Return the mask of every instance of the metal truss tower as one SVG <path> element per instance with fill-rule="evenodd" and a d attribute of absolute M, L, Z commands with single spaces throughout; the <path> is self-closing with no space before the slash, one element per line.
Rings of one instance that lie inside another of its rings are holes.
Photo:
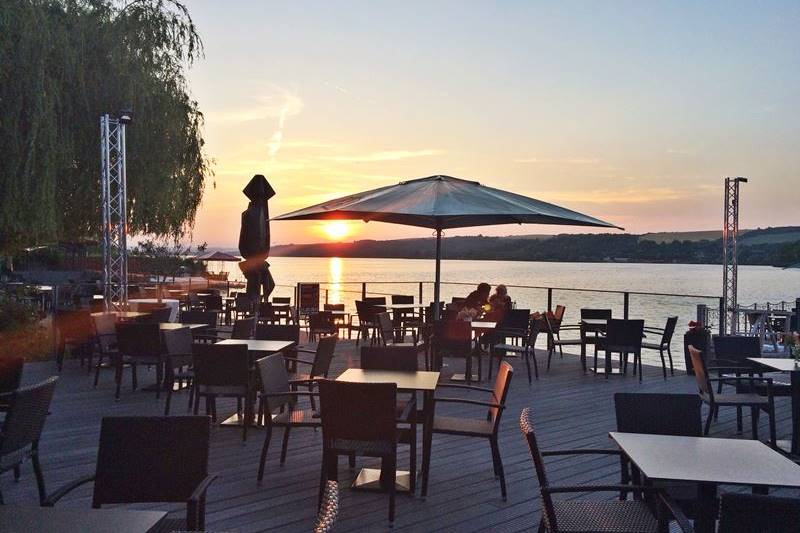
<path fill-rule="evenodd" d="M 738 333 L 737 297 L 738 289 L 738 260 L 737 247 L 739 208 L 739 184 L 748 182 L 747 178 L 739 177 L 734 178 L 728 177 L 725 181 L 725 194 L 723 240 L 723 304 L 724 314 L 719 318 L 727 323 L 727 327 L 723 326 L 722 330 L 734 334 Z"/>
<path fill-rule="evenodd" d="M 100 116 L 101 187 L 103 227 L 103 268 L 104 302 L 106 310 L 121 310 L 127 307 L 128 272 L 127 257 L 127 227 L 126 160 L 125 127 L 131 120 L 131 113 L 124 112 L 115 118 L 107 114 Z"/>

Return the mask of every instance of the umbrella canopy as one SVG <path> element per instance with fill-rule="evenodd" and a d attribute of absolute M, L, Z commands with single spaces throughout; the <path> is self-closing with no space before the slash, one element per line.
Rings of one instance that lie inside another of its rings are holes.
<path fill-rule="evenodd" d="M 429 177 L 405 181 L 398 184 L 351 195 L 322 203 L 278 216 L 274 220 L 356 219 L 408 225 L 435 229 L 437 235 L 434 299 L 438 304 L 440 291 L 441 233 L 444 229 L 490 225 L 527 223 L 602 227 L 622 229 L 605 221 L 548 203 L 513 193 L 481 185 L 480 183 L 447 176 L 438 175 Z"/>
<path fill-rule="evenodd" d="M 237 262 L 242 261 L 240 257 L 220 251 L 209 251 L 198 255 L 194 258 L 197 260 L 204 261 L 226 261 Z"/>

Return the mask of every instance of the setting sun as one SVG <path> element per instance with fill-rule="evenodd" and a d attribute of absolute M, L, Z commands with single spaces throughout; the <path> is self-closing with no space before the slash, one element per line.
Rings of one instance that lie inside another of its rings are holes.
<path fill-rule="evenodd" d="M 347 236 L 350 232 L 350 229 L 347 223 L 342 221 L 331 221 L 323 224 L 322 228 L 325 235 L 332 240 L 340 240 Z"/>

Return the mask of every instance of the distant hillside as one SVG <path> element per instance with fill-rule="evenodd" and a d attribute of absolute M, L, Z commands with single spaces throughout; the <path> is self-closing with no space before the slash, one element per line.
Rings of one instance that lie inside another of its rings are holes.
<path fill-rule="evenodd" d="M 721 263 L 721 239 L 718 232 L 688 232 L 686 233 L 633 235 L 629 234 L 563 234 L 551 236 L 511 236 L 501 237 L 473 236 L 445 238 L 442 245 L 443 257 L 451 259 L 590 262 L 711 263 Z M 271 254 L 275 256 L 407 258 L 430 259 L 435 255 L 435 240 L 431 237 L 381 241 L 375 240 L 363 240 L 345 243 L 292 244 L 272 247 Z M 785 266 L 800 261 L 800 227 L 749 230 L 740 240 L 740 264 Z M 702 233 L 707 234 L 713 238 L 699 238 Z M 668 241 L 667 236 L 675 237 Z"/>

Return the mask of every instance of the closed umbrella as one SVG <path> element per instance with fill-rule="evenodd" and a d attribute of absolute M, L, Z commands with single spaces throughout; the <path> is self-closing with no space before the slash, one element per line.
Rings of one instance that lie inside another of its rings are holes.
<path fill-rule="evenodd" d="M 275 220 L 361 219 L 366 222 L 375 221 L 430 228 L 436 230 L 436 251 L 434 297 L 436 303 L 435 312 L 438 318 L 441 266 L 441 234 L 444 229 L 490 225 L 527 223 L 602 227 L 623 229 L 606 222 L 577 212 L 521 195 L 485 186 L 477 182 L 440 175 L 411 180 L 325 202 L 278 216 Z"/>

